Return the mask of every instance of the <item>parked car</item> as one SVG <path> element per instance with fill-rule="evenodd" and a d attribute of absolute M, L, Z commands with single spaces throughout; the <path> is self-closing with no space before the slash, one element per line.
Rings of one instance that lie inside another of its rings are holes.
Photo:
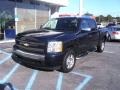
<path fill-rule="evenodd" d="M 84 53 L 88 51 L 97 50 L 97 52 L 103 52 L 105 45 L 105 33 L 97 29 L 97 25 L 95 20 L 93 18 L 83 17 L 61 17 L 59 18 L 55 18 L 50 20 L 45 24 L 43 25 L 41 29 L 37 30 L 28 31 L 21 33 L 18 34 L 15 40 L 16 42 L 13 48 L 13 52 L 12 56 L 13 60 L 20 64 L 30 68 L 39 69 L 56 70 L 56 69 L 66 73 L 71 71 L 74 67 L 75 66 L 76 58 L 77 57 Z"/>
<path fill-rule="evenodd" d="M 105 26 L 108 28 L 112 26 L 116 26 L 117 24 L 113 22 L 111 22 L 107 24 L 109 25 Z"/>
<path fill-rule="evenodd" d="M 115 40 L 120 40 L 120 25 L 116 25 L 118 26 L 112 26 L 106 29 L 107 39 L 108 41 Z"/>
<path fill-rule="evenodd" d="M 106 27 L 101 23 L 97 23 L 97 27 L 100 29 Z"/>

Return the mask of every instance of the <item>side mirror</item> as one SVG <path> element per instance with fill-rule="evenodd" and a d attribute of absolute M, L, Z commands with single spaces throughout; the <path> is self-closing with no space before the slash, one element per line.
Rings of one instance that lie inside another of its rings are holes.
<path fill-rule="evenodd" d="M 81 28 L 81 31 L 86 31 L 87 32 L 91 31 L 91 28 Z"/>

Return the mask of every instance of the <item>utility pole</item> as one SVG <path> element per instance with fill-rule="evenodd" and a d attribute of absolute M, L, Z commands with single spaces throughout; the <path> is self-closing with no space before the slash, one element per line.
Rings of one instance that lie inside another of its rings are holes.
<path fill-rule="evenodd" d="M 83 14 L 83 0 L 80 0 L 79 3 L 79 15 L 82 16 Z"/>

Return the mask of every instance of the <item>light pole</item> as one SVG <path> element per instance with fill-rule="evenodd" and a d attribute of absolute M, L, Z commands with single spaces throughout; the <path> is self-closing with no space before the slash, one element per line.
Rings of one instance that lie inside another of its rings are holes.
<path fill-rule="evenodd" d="M 83 14 L 83 0 L 80 0 L 79 3 L 79 15 L 82 16 Z"/>

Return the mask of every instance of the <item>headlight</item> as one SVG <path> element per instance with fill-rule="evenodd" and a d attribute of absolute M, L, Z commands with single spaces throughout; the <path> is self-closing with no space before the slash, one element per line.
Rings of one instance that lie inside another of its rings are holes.
<path fill-rule="evenodd" d="M 63 43 L 60 41 L 50 41 L 52 42 L 48 42 L 47 52 L 54 52 L 52 53 L 57 52 L 62 52 L 63 47 Z"/>

